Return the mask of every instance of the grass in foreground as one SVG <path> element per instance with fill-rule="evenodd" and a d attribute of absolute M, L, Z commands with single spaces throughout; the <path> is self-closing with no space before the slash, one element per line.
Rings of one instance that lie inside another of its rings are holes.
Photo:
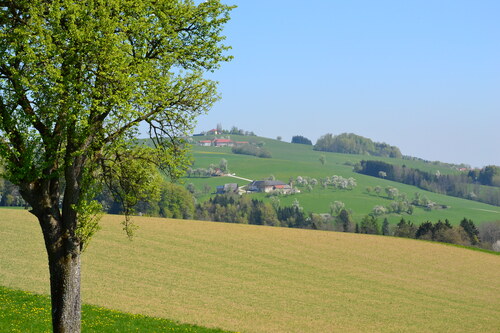
<path fill-rule="evenodd" d="M 500 256 L 441 244 L 391 237 L 196 221 L 133 217 L 139 227 L 132 242 L 128 240 L 120 223 L 124 217 L 107 215 L 101 220 L 102 229 L 95 236 L 82 258 L 82 301 L 128 313 L 135 313 L 208 327 L 237 331 L 270 333 L 293 332 L 493 332 L 497 333 L 500 326 Z M 48 294 L 48 272 L 43 240 L 37 221 L 27 211 L 0 210 L 0 286 Z M 139 329 L 148 332 L 155 329 Z"/>
<path fill-rule="evenodd" d="M 84 304 L 82 307 L 82 332 L 173 332 L 186 333 L 191 332 L 210 333 L 225 332 L 225 331 L 186 324 L 182 324 L 164 319 L 124 313 L 96 306 Z M 51 332 L 50 300 L 49 296 L 34 294 L 18 290 L 11 289 L 0 286 L 0 327 L 3 332 Z"/>

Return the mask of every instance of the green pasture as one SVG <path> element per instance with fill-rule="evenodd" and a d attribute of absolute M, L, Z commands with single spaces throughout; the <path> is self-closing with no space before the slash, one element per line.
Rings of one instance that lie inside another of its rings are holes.
<path fill-rule="evenodd" d="M 319 184 L 311 192 L 307 192 L 305 188 L 300 188 L 302 192 L 291 196 L 280 197 L 281 205 L 290 205 L 296 198 L 307 212 L 322 213 L 328 213 L 331 201 L 341 201 L 345 203 L 347 208 L 352 210 L 355 220 L 359 221 L 362 217 L 371 212 L 374 206 L 379 205 L 387 206 L 392 201 L 385 197 L 384 190 L 379 197 L 373 193 L 368 194 L 365 188 L 379 186 L 383 188 L 390 186 L 394 187 L 412 199 L 417 191 L 438 204 L 447 206 L 450 208 L 428 211 L 416 207 L 412 216 L 407 215 L 390 214 L 381 218 L 387 217 L 391 223 L 396 223 L 403 217 L 409 219 L 418 224 L 427 220 L 449 219 L 451 223 L 457 224 L 465 217 L 472 219 L 477 224 L 487 221 L 500 220 L 500 207 L 493 206 L 473 201 L 438 194 L 422 190 L 415 187 L 353 172 L 353 164 L 363 159 L 375 159 L 432 172 L 439 171 L 443 174 L 460 172 L 446 166 L 418 161 L 377 157 L 360 155 L 352 155 L 313 151 L 311 146 L 281 142 L 276 140 L 257 137 L 244 137 L 234 135 L 230 137 L 236 141 L 247 141 L 252 140 L 265 143 L 264 147 L 272 153 L 273 158 L 265 159 L 252 156 L 232 154 L 229 147 L 209 147 L 193 146 L 194 168 L 205 168 L 212 164 L 218 165 L 222 158 L 228 160 L 230 172 L 242 177 L 254 180 L 260 180 L 273 175 L 276 179 L 288 182 L 290 178 L 296 179 L 297 176 L 306 176 L 318 179 L 338 175 L 346 178 L 351 177 L 355 178 L 358 185 L 354 190 L 350 191 L 335 190 L 331 188 L 323 189 Z M 192 183 L 201 191 L 204 185 L 209 185 L 214 193 L 216 185 L 222 185 L 226 183 L 237 183 L 241 186 L 248 182 L 228 177 L 193 177 L 181 179 L 185 183 Z M 322 165 L 318 160 L 321 155 L 326 155 L 326 164 Z M 267 196 L 260 194 L 254 195 L 263 200 L 268 200 Z M 200 201 L 206 200 L 209 195 L 199 197 Z M 195 140 L 203 140 L 199 136 Z"/>
<path fill-rule="evenodd" d="M 128 241 L 120 223 L 124 217 L 107 215 L 101 222 L 102 227 L 82 257 L 82 299 L 84 303 L 132 314 L 164 318 L 205 327 L 245 332 L 497 332 L 500 325 L 500 282 L 500 256 L 436 243 L 391 237 L 210 222 L 133 217 L 138 229 L 133 240 Z M 47 260 L 37 220 L 26 211 L 0 209 L 0 286 L 42 294 L 48 294 Z M 14 306 L 24 322 L 31 321 L 29 311 L 38 311 L 47 321 L 46 303 L 30 307 Z M 109 320 L 115 313 L 99 314 L 95 320 L 95 331 L 105 331 Z M 84 306 L 84 327 L 89 324 L 86 313 L 88 308 Z M 163 331 L 143 328 L 137 331 Z M 23 326 L 22 331 L 30 331 Z"/>
<path fill-rule="evenodd" d="M 185 333 L 215 333 L 224 331 L 217 329 L 210 329 L 198 326 L 177 323 L 169 320 L 141 315 L 134 315 L 108 309 L 93 305 L 82 304 L 82 332 L 89 332 L 162 332 Z M 52 332 L 50 309 L 50 297 L 47 295 L 41 295 L 23 291 L 10 289 L 0 286 L 0 327 L 3 332 Z"/>
<path fill-rule="evenodd" d="M 440 165 L 436 162 L 429 163 L 417 160 L 410 160 L 381 157 L 365 155 L 343 154 L 317 151 L 313 151 L 313 146 L 300 144 L 293 144 L 272 139 L 260 137 L 251 137 L 235 135 L 228 135 L 234 141 L 247 141 L 260 142 L 264 143 L 264 147 L 271 152 L 274 159 L 279 159 L 291 161 L 305 161 L 314 162 L 320 165 L 319 158 L 320 155 L 325 155 L 327 161 L 326 165 L 331 164 L 336 164 L 355 163 L 364 160 L 379 160 L 400 166 L 405 165 L 410 168 L 420 169 L 420 170 L 434 173 L 439 170 L 441 174 L 451 174 L 460 172 L 455 169 L 442 164 Z M 198 141 L 212 138 L 214 137 L 193 137 L 194 141 L 193 146 L 194 151 L 203 151 L 222 152 L 230 153 L 231 148 L 223 147 L 219 148 L 215 147 L 201 147 L 196 144 Z"/>

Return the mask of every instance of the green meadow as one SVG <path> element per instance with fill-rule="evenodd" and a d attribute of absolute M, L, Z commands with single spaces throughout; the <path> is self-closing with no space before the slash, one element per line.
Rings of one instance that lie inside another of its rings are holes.
<path fill-rule="evenodd" d="M 150 317 L 138 314 L 134 315 L 121 312 L 93 305 L 82 304 L 82 332 L 106 332 L 167 332 L 178 333 L 221 333 L 225 331 L 217 329 L 210 329 L 193 325 L 176 323 L 176 322 L 160 318 Z M 0 326 L 3 332 L 17 332 L 21 333 L 30 332 L 52 332 L 50 298 L 48 295 L 41 295 L 23 291 L 10 289 L 0 286 Z"/>
<path fill-rule="evenodd" d="M 390 214 L 381 218 L 387 217 L 391 223 L 397 223 L 402 216 L 418 224 L 427 220 L 449 219 L 452 224 L 457 224 L 465 217 L 472 219 L 477 224 L 487 221 L 500 220 L 500 207 L 425 191 L 415 187 L 382 179 L 359 174 L 353 171 L 353 165 L 364 159 L 371 159 L 380 160 L 397 165 L 401 165 L 434 173 L 438 171 L 442 174 L 450 174 L 460 172 L 448 166 L 414 160 L 408 160 L 359 155 L 343 154 L 313 151 L 312 146 L 288 143 L 266 138 L 231 135 L 233 141 L 251 141 L 264 143 L 264 147 L 271 152 L 272 158 L 268 159 L 245 155 L 239 155 L 231 153 L 231 148 L 225 147 L 203 147 L 193 144 L 193 150 L 194 168 L 206 168 L 211 164 L 218 164 L 222 158 L 227 159 L 230 172 L 244 178 L 255 180 L 261 180 L 272 175 L 277 179 L 286 182 L 299 176 L 306 176 L 318 179 L 338 175 L 346 178 L 351 177 L 355 178 L 358 185 L 354 190 L 348 191 L 325 189 L 318 185 L 310 192 L 302 188 L 300 194 L 280 197 L 281 205 L 290 205 L 296 198 L 307 212 L 322 213 L 327 213 L 331 202 L 338 201 L 344 202 L 347 208 L 352 210 L 354 219 L 358 221 L 363 217 L 371 212 L 374 206 L 379 205 L 387 206 L 392 201 L 385 197 L 384 190 L 379 197 L 375 193 L 368 194 L 365 188 L 379 186 L 383 188 L 390 186 L 395 187 L 402 193 L 406 193 L 409 198 L 413 198 L 417 191 L 437 203 L 450 208 L 428 211 L 417 207 L 412 215 L 406 215 Z M 244 186 L 247 182 L 229 177 L 185 177 L 183 183 L 192 183 L 201 191 L 204 185 L 209 185 L 214 192 L 217 185 L 234 182 Z M 326 156 L 326 162 L 323 166 L 319 160 L 320 155 Z M 259 199 L 267 200 L 266 196 L 262 194 L 255 194 Z M 193 137 L 196 142 L 208 137 Z M 211 195 L 202 195 L 199 200 L 205 200 Z"/>
<path fill-rule="evenodd" d="M 130 314 L 164 318 L 178 322 L 239 332 L 497 332 L 500 325 L 500 256 L 431 242 L 380 236 L 197 221 L 134 217 L 138 229 L 133 240 L 129 242 L 121 227 L 122 216 L 106 215 L 101 228 L 82 257 L 82 303 Z M 0 209 L 0 287 L 48 295 L 47 261 L 40 229 L 34 217 L 24 210 Z M 29 299 L 26 306 L 15 306 L 26 320 L 31 320 L 27 312 L 39 312 L 49 320 L 45 305 L 31 304 Z M 115 312 L 107 312 L 91 319 L 96 331 L 115 325 L 110 321 Z M 162 331 L 162 329 L 142 329 L 137 331 Z M 87 321 L 84 307 L 84 329 Z"/>

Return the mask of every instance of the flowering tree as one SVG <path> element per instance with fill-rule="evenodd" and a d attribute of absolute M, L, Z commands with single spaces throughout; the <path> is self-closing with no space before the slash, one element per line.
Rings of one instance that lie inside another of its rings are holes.
<path fill-rule="evenodd" d="M 215 0 L 208 0 L 196 5 L 191 0 L 143 0 L 139 1 L 123 0 L 5 0 L 0 4 L 0 156 L 5 161 L 5 177 L 19 187 L 22 196 L 38 219 L 44 237 L 49 263 L 53 328 L 55 332 L 80 332 L 80 253 L 97 228 L 99 205 L 93 200 L 96 189 L 104 183 L 129 207 L 153 184 L 154 174 L 158 166 L 175 178 L 181 174 L 187 165 L 186 150 L 182 137 L 192 130 L 194 117 L 208 110 L 217 99 L 216 83 L 204 78 L 204 72 L 214 70 L 231 57 L 224 55 L 228 47 L 221 44 L 221 32 L 231 8 Z M 154 147 L 138 146 L 132 142 L 141 124 L 147 125 Z"/>

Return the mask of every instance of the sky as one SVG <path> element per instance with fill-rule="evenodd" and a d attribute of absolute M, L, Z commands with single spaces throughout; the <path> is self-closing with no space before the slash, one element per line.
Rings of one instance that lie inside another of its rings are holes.
<path fill-rule="evenodd" d="M 288 143 L 293 135 L 302 135 L 315 142 L 323 134 L 353 133 L 399 147 L 403 154 L 434 161 L 469 164 L 474 167 L 500 163 L 500 0 L 393 0 L 350 0 L 283 1 L 279 0 L 222 0 L 227 4 L 237 5 L 224 31 L 234 59 L 208 77 L 218 81 L 221 98 L 208 114 L 199 117 L 195 132 L 213 129 L 219 122 L 226 130 L 234 126 L 271 139 L 280 136 Z"/>

